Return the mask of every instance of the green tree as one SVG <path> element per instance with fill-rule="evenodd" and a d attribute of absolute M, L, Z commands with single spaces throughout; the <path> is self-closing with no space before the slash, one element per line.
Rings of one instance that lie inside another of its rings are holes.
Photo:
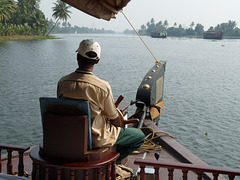
<path fill-rule="evenodd" d="M 16 10 L 16 5 L 14 0 L 1 0 L 0 3 L 0 22 L 4 21 L 5 25 L 6 23 L 6 21 L 10 19 L 13 14 Z"/>
<path fill-rule="evenodd" d="M 38 34 L 37 35 L 41 34 L 45 34 L 47 30 L 47 20 L 45 18 L 45 14 L 44 16 L 43 12 L 38 9 L 37 9 L 33 11 L 32 14 L 30 24 L 33 28 L 34 30 L 34 34 Z"/>
<path fill-rule="evenodd" d="M 169 25 L 167 20 L 165 20 L 163 25 L 164 25 L 166 29 L 168 26 Z"/>
<path fill-rule="evenodd" d="M 52 16 L 56 19 L 57 19 L 56 23 L 54 25 L 47 34 L 48 36 L 54 27 L 55 27 L 59 20 L 62 20 L 67 21 L 68 18 L 70 18 L 69 12 L 70 13 L 72 12 L 68 10 L 71 6 L 69 6 L 65 3 L 59 0 L 56 1 L 58 2 L 54 3 L 55 6 L 51 9 L 53 9 L 53 13 Z"/>
<path fill-rule="evenodd" d="M 71 25 L 68 21 L 67 25 L 70 29 L 71 27 Z"/>
<path fill-rule="evenodd" d="M 225 32 L 224 33 L 225 35 L 229 35 L 230 36 L 234 34 L 234 31 L 236 27 L 236 22 L 234 21 L 229 20 L 227 23 L 222 23 L 217 25 L 214 29 L 214 30 L 219 31 Z"/>
<path fill-rule="evenodd" d="M 145 25 L 142 25 L 140 30 L 137 32 L 141 35 L 146 35 L 147 31 L 146 33 L 147 29 Z"/>
<path fill-rule="evenodd" d="M 195 31 L 196 35 L 202 35 L 204 31 L 204 26 L 198 23 L 195 27 Z"/>
<path fill-rule="evenodd" d="M 195 25 L 195 23 L 193 21 L 190 25 L 190 27 L 192 30 Z"/>
<path fill-rule="evenodd" d="M 147 30 L 146 31 L 147 35 L 150 35 L 152 31 L 156 30 L 155 29 L 155 25 L 156 27 L 154 18 L 151 18 L 150 22 L 147 23 Z"/>
<path fill-rule="evenodd" d="M 155 24 L 155 21 L 153 17 L 150 22 L 151 24 Z"/>
<path fill-rule="evenodd" d="M 40 0 L 18 0 L 17 5 L 18 5 L 18 9 L 15 16 L 14 21 L 13 23 L 17 24 L 21 24 L 28 23 L 32 18 L 34 12 L 35 14 L 35 10 L 38 9 L 39 9 L 39 4 Z"/>
<path fill-rule="evenodd" d="M 213 31 L 214 29 L 214 27 L 212 26 L 207 30 L 209 31 Z"/>
<path fill-rule="evenodd" d="M 186 35 L 195 35 L 195 32 L 191 27 L 185 30 L 186 31 Z"/>
<path fill-rule="evenodd" d="M 18 0 L 17 5 L 18 6 L 17 9 L 16 13 L 14 13 L 14 15 L 9 22 L 10 23 L 16 24 L 20 24 L 24 25 L 26 23 L 30 24 L 30 23 L 32 24 L 34 23 L 31 23 L 34 15 L 35 15 L 37 9 L 38 11 L 39 9 L 39 4 L 40 0 Z"/>
<path fill-rule="evenodd" d="M 162 26 L 162 21 L 159 21 L 156 25 L 154 29 L 154 30 L 159 31 L 165 31 L 166 29 L 166 28 L 163 24 Z"/>

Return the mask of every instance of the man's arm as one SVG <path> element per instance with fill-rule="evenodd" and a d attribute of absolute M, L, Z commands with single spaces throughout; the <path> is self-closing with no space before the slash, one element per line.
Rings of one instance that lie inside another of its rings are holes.
<path fill-rule="evenodd" d="M 109 119 L 110 123 L 114 125 L 116 127 L 122 127 L 122 122 L 120 117 L 118 116 L 117 118 L 113 119 Z"/>

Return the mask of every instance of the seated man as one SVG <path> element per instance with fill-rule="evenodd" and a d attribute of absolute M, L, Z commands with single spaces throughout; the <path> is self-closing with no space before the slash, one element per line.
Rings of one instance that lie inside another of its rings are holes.
<path fill-rule="evenodd" d="M 88 39 L 81 42 L 76 52 L 77 52 L 78 69 L 70 74 L 61 78 L 58 83 L 57 92 L 57 97 L 62 98 L 67 98 L 87 100 L 89 101 L 91 109 L 92 123 L 92 132 L 93 148 L 106 147 L 112 146 L 116 143 L 117 150 L 120 154 L 120 156 L 117 160 L 117 164 L 121 164 L 122 159 L 126 157 L 143 144 L 145 136 L 140 129 L 132 128 L 125 128 L 121 127 L 121 122 L 113 100 L 112 91 L 109 83 L 105 81 L 100 79 L 93 74 L 94 65 L 98 63 L 100 59 L 100 55 L 101 49 L 99 43 Z"/>

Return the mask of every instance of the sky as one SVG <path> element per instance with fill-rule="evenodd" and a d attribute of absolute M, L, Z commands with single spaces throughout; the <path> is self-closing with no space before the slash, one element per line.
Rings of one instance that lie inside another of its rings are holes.
<path fill-rule="evenodd" d="M 160 21 L 165 22 L 163 21 L 168 20 L 169 26 L 173 26 L 175 22 L 179 25 L 180 24 L 184 27 L 189 27 L 192 22 L 196 24 L 199 23 L 203 25 L 205 31 L 211 26 L 215 27 L 218 24 L 225 23 L 231 20 L 237 22 L 237 27 L 240 27 L 240 9 L 239 11 L 240 4 L 240 0 L 131 0 L 128 4 L 123 10 L 124 13 L 132 24 L 136 29 L 140 29 L 142 25 L 146 25 L 152 18 L 155 20 L 155 24 Z M 112 30 L 117 32 L 121 32 L 127 29 L 133 30 L 132 28 L 122 14 L 118 13 L 115 19 L 108 21 L 103 20 L 92 17 L 72 7 L 71 6 L 70 11 L 73 12 L 69 15 L 72 17 L 68 20 L 72 26 L 76 25 L 80 27 L 96 28 L 99 29 Z M 41 0 L 40 8 L 48 19 L 54 19 L 52 16 L 52 7 L 55 5 L 52 3 L 57 1 L 55 0 Z"/>

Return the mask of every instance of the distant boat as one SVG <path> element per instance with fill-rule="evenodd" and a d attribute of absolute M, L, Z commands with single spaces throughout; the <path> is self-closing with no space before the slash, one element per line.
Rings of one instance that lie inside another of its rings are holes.
<path fill-rule="evenodd" d="M 163 31 L 155 31 L 151 32 L 151 37 L 154 38 L 166 38 L 167 36 L 167 32 Z"/>
<path fill-rule="evenodd" d="M 205 31 L 203 34 L 203 38 L 206 39 L 222 39 L 223 37 L 223 32 L 221 31 Z"/>

